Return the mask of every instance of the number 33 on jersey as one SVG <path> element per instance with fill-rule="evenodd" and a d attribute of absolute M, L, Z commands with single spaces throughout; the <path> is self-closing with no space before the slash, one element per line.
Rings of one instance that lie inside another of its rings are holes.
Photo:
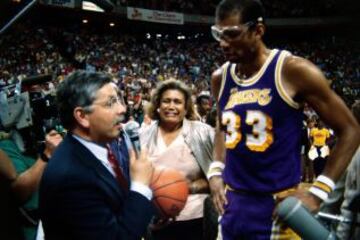
<path fill-rule="evenodd" d="M 229 63 L 224 65 L 223 79 L 218 101 L 221 112 L 222 124 L 225 128 L 226 137 L 225 142 L 226 148 L 233 150 L 243 148 L 253 152 L 264 152 L 268 150 L 280 140 L 294 137 L 280 132 L 292 127 L 298 123 L 300 118 L 300 130 L 302 117 L 299 108 L 299 104 L 293 101 L 286 93 L 282 85 L 281 78 L 281 74 L 282 62 L 288 53 L 279 51 L 275 49 L 271 53 L 262 68 L 252 77 L 248 79 L 239 79 L 236 74 L 236 65 Z M 291 120 L 287 124 L 286 119 Z"/>
<path fill-rule="evenodd" d="M 253 151 L 262 152 L 266 150 L 273 142 L 272 123 L 272 119 L 264 113 L 260 111 L 256 110 L 248 110 L 246 113 L 246 117 L 245 124 L 252 126 L 252 132 L 245 136 L 246 145 L 249 149 Z M 225 143 L 226 147 L 230 149 L 234 149 L 238 143 L 242 140 L 241 125 L 241 117 L 232 111 L 225 111 L 222 115 L 222 124 L 227 126 L 226 137 Z"/>

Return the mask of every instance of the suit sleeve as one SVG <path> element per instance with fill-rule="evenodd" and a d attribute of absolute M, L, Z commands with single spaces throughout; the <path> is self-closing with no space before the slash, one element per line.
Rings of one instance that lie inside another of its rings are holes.
<path fill-rule="evenodd" d="M 126 198 L 123 199 L 123 203 L 116 212 L 112 206 L 119 206 L 119 204 L 113 203 L 111 199 L 104 199 L 104 194 L 100 193 L 105 189 L 94 189 L 94 184 L 87 187 L 82 186 L 81 188 L 57 191 L 62 194 L 55 195 L 59 202 L 65 203 L 56 208 L 53 205 L 51 209 L 46 209 L 46 203 L 43 209 L 44 225 L 45 233 L 57 232 L 47 228 L 54 226 L 54 221 L 46 227 L 46 214 L 53 214 L 59 218 L 59 222 L 66 223 L 63 230 L 64 236 L 74 236 L 78 239 L 97 240 L 124 239 L 128 240 L 136 239 L 140 239 L 144 233 L 154 213 L 154 209 L 152 203 L 142 195 L 136 192 L 130 191 Z M 49 239 L 58 239 L 55 235 L 53 237 Z M 71 186 L 71 188 L 76 188 L 76 186 Z"/>

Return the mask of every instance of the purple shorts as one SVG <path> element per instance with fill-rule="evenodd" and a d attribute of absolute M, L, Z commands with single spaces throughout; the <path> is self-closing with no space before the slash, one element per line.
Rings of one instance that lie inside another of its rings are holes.
<path fill-rule="evenodd" d="M 273 238 L 280 239 L 300 239 L 295 233 L 280 222 L 274 220 L 272 215 L 275 205 L 275 200 L 272 194 L 261 194 L 237 192 L 230 190 L 226 192 L 228 203 L 225 207 L 225 211 L 220 221 L 222 233 L 222 240 L 239 240 L 243 239 L 250 240 L 268 240 Z"/>

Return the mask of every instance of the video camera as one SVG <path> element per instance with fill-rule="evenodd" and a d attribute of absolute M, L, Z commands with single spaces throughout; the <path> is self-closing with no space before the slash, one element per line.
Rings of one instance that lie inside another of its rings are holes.
<path fill-rule="evenodd" d="M 64 130 L 60 123 L 56 105 L 54 91 L 52 93 L 48 86 L 52 79 L 52 75 L 38 75 L 40 76 L 25 78 L 21 80 L 15 78 L 15 83 L 4 87 L 0 87 L 0 118 L 2 126 L 5 130 L 9 130 L 15 128 L 19 131 L 25 143 L 26 152 L 32 154 L 36 154 L 45 140 L 45 135 L 53 129 L 60 133 L 64 133 Z"/>

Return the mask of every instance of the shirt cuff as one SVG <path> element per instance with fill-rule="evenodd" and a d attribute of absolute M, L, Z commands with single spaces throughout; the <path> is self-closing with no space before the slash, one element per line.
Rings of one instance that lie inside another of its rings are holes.
<path fill-rule="evenodd" d="M 147 186 L 141 183 L 137 182 L 131 182 L 130 190 L 137 192 L 144 196 L 150 201 L 151 201 L 153 194 L 151 189 Z"/>

